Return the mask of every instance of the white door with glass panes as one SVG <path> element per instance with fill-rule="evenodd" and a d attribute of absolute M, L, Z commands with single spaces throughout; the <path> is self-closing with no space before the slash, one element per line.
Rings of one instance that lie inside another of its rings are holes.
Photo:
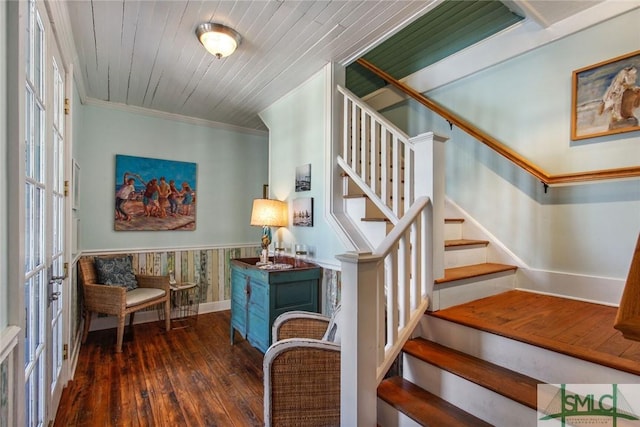
<path fill-rule="evenodd" d="M 65 141 L 65 72 L 43 2 L 31 0 L 26 5 L 24 56 L 25 66 L 24 161 L 24 279 L 25 331 L 24 368 L 25 372 L 24 419 L 26 426 L 45 426 L 53 419 L 61 394 L 63 373 L 65 368 L 64 347 L 66 326 L 64 313 L 68 313 L 66 271 L 65 224 L 68 210 L 65 195 L 66 156 Z"/>

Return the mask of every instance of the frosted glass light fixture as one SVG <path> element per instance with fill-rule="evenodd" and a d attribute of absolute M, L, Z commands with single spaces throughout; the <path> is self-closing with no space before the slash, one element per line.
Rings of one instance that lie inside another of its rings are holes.
<path fill-rule="evenodd" d="M 240 34 L 231 28 L 220 24 L 207 22 L 209 23 L 201 23 L 196 29 L 196 34 L 199 40 L 208 51 L 219 59 L 230 55 L 234 52 L 241 42 L 241 38 Z"/>

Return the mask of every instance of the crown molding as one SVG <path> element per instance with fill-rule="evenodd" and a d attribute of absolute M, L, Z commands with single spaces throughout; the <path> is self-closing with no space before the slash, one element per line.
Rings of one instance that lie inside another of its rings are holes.
<path fill-rule="evenodd" d="M 83 104 L 122 111 L 135 114 L 144 115 L 150 117 L 180 122 L 198 126 L 202 126 L 217 129 L 258 136 L 268 136 L 268 131 L 244 127 L 187 116 L 140 107 L 100 100 L 95 98 L 85 97 Z"/>

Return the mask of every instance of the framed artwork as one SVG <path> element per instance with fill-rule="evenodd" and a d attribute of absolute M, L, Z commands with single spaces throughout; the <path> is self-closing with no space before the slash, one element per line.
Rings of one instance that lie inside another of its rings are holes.
<path fill-rule="evenodd" d="M 122 155 L 116 155 L 115 188 L 115 217 L 114 222 L 116 231 L 138 231 L 195 230 L 196 222 L 196 163 Z"/>
<path fill-rule="evenodd" d="M 298 192 L 307 191 L 311 190 L 311 164 L 305 164 L 296 168 L 295 185 L 295 191 Z"/>
<path fill-rule="evenodd" d="M 586 67 L 574 71 L 572 78 L 572 96 L 571 139 L 576 140 L 640 130 L 639 120 L 640 112 L 640 87 L 637 79 L 640 68 L 640 50 Z"/>
<path fill-rule="evenodd" d="M 293 226 L 313 227 L 313 198 L 306 197 L 304 198 L 298 198 L 294 199 L 292 203 L 293 211 Z"/>

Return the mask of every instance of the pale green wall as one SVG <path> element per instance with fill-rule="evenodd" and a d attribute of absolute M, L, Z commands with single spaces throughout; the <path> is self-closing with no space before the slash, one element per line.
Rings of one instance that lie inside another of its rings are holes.
<path fill-rule="evenodd" d="M 8 244 L 7 239 L 7 199 L 9 180 L 8 181 L 7 148 L 8 144 L 7 137 L 7 65 L 8 61 L 7 54 L 7 25 L 6 21 L 7 17 L 7 9 L 6 2 L 0 2 L 0 22 L 3 29 L 0 34 L 0 72 L 0 164 L 2 167 L 0 175 L 2 184 L 0 203 L 0 255 L 0 298 L 0 332 L 8 323 L 8 315 L 7 260 L 6 256 Z"/>
<path fill-rule="evenodd" d="M 616 278 L 626 277 L 631 257 L 640 228 L 640 179 L 551 188 L 545 193 L 541 184 L 456 128 L 452 131 L 443 119 L 434 117 L 424 108 L 411 102 L 387 110 L 385 114 L 413 135 L 430 130 L 451 137 L 446 144 L 446 191 L 448 196 L 469 213 L 531 267 L 546 270 Z M 426 94 L 501 141 L 552 174 L 640 165 L 640 132 L 572 142 L 570 139 L 571 76 L 574 70 L 637 50 L 640 45 L 640 9 L 555 42 Z"/>
<path fill-rule="evenodd" d="M 346 250 L 325 218 L 325 192 L 328 179 L 326 149 L 328 133 L 326 111 L 327 94 L 329 90 L 327 77 L 328 69 L 324 68 L 307 81 L 264 110 L 260 116 L 270 130 L 270 198 L 289 201 L 289 227 L 279 230 L 285 241 L 291 245 L 297 243 L 308 245 L 313 248 L 315 260 L 327 264 L 340 265 L 334 257 Z M 314 204 L 314 227 L 291 226 L 291 201 L 299 197 L 312 197 Z M 312 182 L 310 191 L 295 192 L 295 167 L 311 163 Z"/>
<path fill-rule="evenodd" d="M 267 182 L 268 136 L 217 129 L 108 108 L 86 105 L 80 107 L 78 131 L 75 138 L 80 168 L 80 241 L 82 251 L 167 248 L 195 248 L 201 246 L 251 244 L 259 240 L 259 230 L 249 225 L 252 200 L 262 195 L 262 184 Z M 197 163 L 197 223 L 195 231 L 142 231 L 132 232 L 114 231 L 115 154 L 167 159 Z"/>

